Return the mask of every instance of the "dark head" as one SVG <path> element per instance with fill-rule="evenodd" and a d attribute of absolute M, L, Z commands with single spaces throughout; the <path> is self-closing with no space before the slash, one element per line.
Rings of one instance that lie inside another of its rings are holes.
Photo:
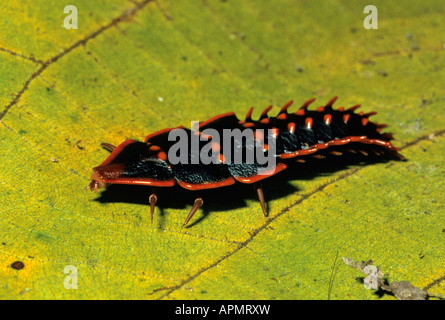
<path fill-rule="evenodd" d="M 101 188 L 103 188 L 108 184 L 134 184 L 158 186 L 170 186 L 175 184 L 170 167 L 166 161 L 168 156 L 160 147 L 146 143 L 133 140 L 127 140 L 114 149 L 107 159 L 99 166 L 94 168 L 93 167 L 92 180 L 88 187 L 92 191 L 96 191 Z"/>

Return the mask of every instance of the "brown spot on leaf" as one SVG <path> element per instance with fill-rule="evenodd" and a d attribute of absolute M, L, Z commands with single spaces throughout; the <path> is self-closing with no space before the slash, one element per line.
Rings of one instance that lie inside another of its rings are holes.
<path fill-rule="evenodd" d="M 16 261 L 12 263 L 11 266 L 12 268 L 16 270 L 20 270 L 24 268 L 25 265 L 24 264 L 22 261 Z"/>

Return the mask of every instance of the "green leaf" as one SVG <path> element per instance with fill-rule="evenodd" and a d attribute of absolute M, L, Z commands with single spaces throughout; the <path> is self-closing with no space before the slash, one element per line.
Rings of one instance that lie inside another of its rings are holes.
<path fill-rule="evenodd" d="M 23 0 L 3 3 L 0 9 L 2 28 L 0 35 L 0 187 L 0 297 L 12 299 L 335 299 L 395 299 L 389 295 L 379 296 L 364 287 L 355 270 L 339 262 L 341 256 L 358 261 L 372 260 L 381 267 L 389 281 L 408 281 L 416 287 L 444 295 L 445 253 L 444 197 L 445 147 L 444 107 L 445 101 L 444 8 L 439 1 L 372 2 L 378 9 L 378 29 L 367 30 L 363 26 L 365 1 L 149 1 L 77 1 L 78 29 L 64 29 L 64 5 L 55 0 L 38 3 Z M 86 191 L 92 169 L 108 156 L 99 143 L 118 144 L 128 138 L 142 140 L 148 133 L 233 111 L 241 118 L 252 104 L 255 118 L 266 105 L 273 104 L 272 114 L 291 98 L 298 104 L 314 96 L 321 105 L 338 94 L 338 106 L 361 103 L 363 112 L 378 111 L 375 121 L 386 123 L 408 160 L 339 168 L 328 166 L 318 174 L 290 171 L 276 176 L 263 184 L 271 215 L 264 219 L 254 191 L 248 185 L 211 191 L 188 228 L 180 228 L 196 196 L 191 192 L 167 190 L 161 194 L 152 224 L 148 202 L 150 191 L 143 188 L 111 188 L 97 195 Z M 77 267 L 77 289 L 66 289 L 63 282 L 73 274 L 64 273 L 66 265 Z"/>

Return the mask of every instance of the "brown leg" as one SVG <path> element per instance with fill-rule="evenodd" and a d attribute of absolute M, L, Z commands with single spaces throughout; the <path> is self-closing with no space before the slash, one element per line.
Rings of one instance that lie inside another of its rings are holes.
<path fill-rule="evenodd" d="M 254 186 L 254 187 L 256 190 L 258 197 L 259 200 L 261 205 L 262 211 L 265 217 L 269 216 L 268 215 L 268 213 L 266 209 L 266 205 L 263 192 L 262 187 L 260 183 L 256 183 Z"/>
<path fill-rule="evenodd" d="M 155 206 L 157 199 L 157 194 L 154 193 L 150 195 L 149 199 L 150 207 L 151 220 L 153 223 L 153 219 Z"/>
<path fill-rule="evenodd" d="M 196 212 L 203 204 L 203 199 L 199 197 L 200 198 L 195 199 L 194 204 L 184 223 L 183 224 L 184 227 L 190 220 Z"/>
<path fill-rule="evenodd" d="M 113 145 L 108 143 L 101 143 L 101 147 L 105 149 L 110 152 L 114 151 L 116 148 L 117 147 Z"/>

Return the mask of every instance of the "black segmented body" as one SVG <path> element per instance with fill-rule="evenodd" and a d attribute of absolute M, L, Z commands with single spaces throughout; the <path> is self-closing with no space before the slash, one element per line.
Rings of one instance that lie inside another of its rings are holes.
<path fill-rule="evenodd" d="M 274 155 L 277 161 L 277 170 L 264 175 L 258 175 L 258 170 L 265 166 L 256 162 L 248 163 L 244 160 L 240 163 L 232 163 L 235 150 L 242 152 L 255 147 L 260 143 L 267 145 L 269 141 L 266 134 L 250 143 L 244 140 L 236 141 L 231 150 L 231 157 L 227 157 L 217 164 L 203 164 L 200 159 L 198 164 L 190 164 L 193 156 L 189 151 L 188 158 L 189 164 L 173 163 L 168 159 L 168 151 L 178 141 L 169 141 L 168 137 L 173 129 L 168 129 L 149 135 L 144 142 L 127 141 L 118 146 L 103 164 L 93 169 L 99 179 L 104 183 L 141 184 L 156 186 L 170 186 L 176 183 L 189 190 L 205 189 L 226 186 L 238 181 L 244 183 L 254 183 L 285 169 L 290 162 L 310 157 L 321 157 L 330 152 L 337 154 L 344 149 L 353 152 L 359 151 L 365 154 L 370 150 L 378 154 L 384 154 L 402 158 L 397 149 L 389 141 L 392 135 L 380 133 L 380 128 L 386 127 L 367 120 L 374 112 L 368 114 L 354 113 L 358 106 L 354 106 L 346 110 L 342 108 L 335 110 L 331 106 L 336 99 L 335 97 L 325 105 L 315 110 L 307 110 L 308 105 L 314 100 L 308 100 L 296 113 L 288 113 L 287 109 L 292 102 L 286 104 L 276 117 L 267 117 L 270 107 L 263 111 L 259 120 L 251 120 L 252 108 L 248 113 L 245 120 L 241 121 L 232 113 L 217 116 L 201 124 L 197 133 L 200 135 L 208 129 L 214 129 L 222 138 L 226 129 L 239 129 L 242 133 L 244 130 L 271 129 L 276 130 L 276 151 Z M 220 142 L 216 147 L 223 156 L 228 153 Z M 195 133 L 190 130 L 181 127 L 189 138 Z M 200 142 L 200 149 L 212 139 Z"/>
<path fill-rule="evenodd" d="M 168 136 L 173 133 L 175 128 L 162 130 L 149 135 L 144 142 L 128 140 L 115 147 L 109 144 L 102 145 L 112 151 L 108 158 L 100 165 L 94 168 L 89 189 L 95 191 L 109 184 L 123 184 L 146 185 L 154 187 L 171 187 L 177 184 L 186 189 L 194 191 L 228 186 L 237 182 L 254 184 L 263 213 L 267 215 L 266 203 L 261 186 L 258 182 L 286 169 L 289 164 L 296 162 L 303 162 L 315 158 L 321 159 L 332 154 L 339 157 L 344 152 L 383 155 L 404 159 L 390 142 L 392 135 L 380 133 L 380 129 L 387 126 L 371 122 L 368 118 L 376 112 L 366 114 L 354 112 L 359 106 L 354 106 L 346 110 L 342 107 L 335 110 L 331 108 L 336 96 L 325 105 L 311 111 L 307 109 L 309 105 L 314 99 L 309 100 L 295 113 L 286 112 L 292 101 L 284 105 L 276 117 L 268 117 L 267 113 L 272 107 L 265 108 L 258 120 L 251 120 L 252 108 L 248 112 L 245 120 L 239 120 L 234 113 L 219 115 L 199 125 L 199 130 L 192 131 L 179 126 L 180 132 L 185 134 L 187 150 L 184 155 L 185 162 L 176 162 L 173 152 L 169 157 L 169 151 L 175 151 L 176 140 L 170 141 Z M 241 133 L 251 133 L 251 137 L 235 139 L 229 145 L 215 138 L 227 139 L 226 131 Z M 185 226 L 203 203 L 203 198 L 197 197 L 184 223 Z M 152 220 L 158 195 L 154 191 L 149 198 Z M 261 161 L 261 156 L 271 157 L 276 165 L 271 169 Z M 209 156 L 217 155 L 210 164 L 200 157 L 201 151 Z M 255 151 L 255 157 L 248 159 L 247 151 Z M 198 148 L 191 148 L 193 138 L 197 139 Z M 236 157 L 242 155 L 241 161 Z M 269 136 L 269 129 L 273 134 Z"/>

